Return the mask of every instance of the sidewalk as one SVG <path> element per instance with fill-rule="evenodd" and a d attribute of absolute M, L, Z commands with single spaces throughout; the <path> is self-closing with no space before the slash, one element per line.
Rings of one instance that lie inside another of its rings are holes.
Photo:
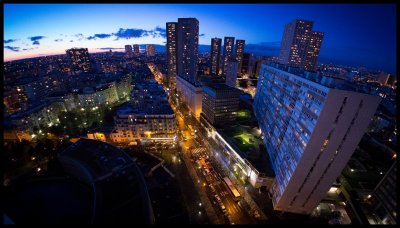
<path fill-rule="evenodd" d="M 228 176 L 238 189 L 240 194 L 243 196 L 244 200 L 241 200 L 242 206 L 247 209 L 251 217 L 252 216 L 253 216 L 254 211 L 259 211 L 257 212 L 261 215 L 260 216 L 259 220 L 267 220 L 268 218 L 263 211 L 259 207 L 255 202 L 252 197 L 248 194 L 243 185 L 239 181 L 233 173 L 229 171 L 228 167 L 225 166 L 222 161 L 217 161 L 215 157 L 214 157 L 211 152 L 210 156 L 212 159 L 223 172 L 225 176 Z M 205 146 L 211 150 L 218 151 L 219 151 L 218 145 L 213 139 L 209 138 L 208 142 L 209 143 Z M 252 189 L 252 186 L 247 187 Z M 222 163 L 223 165 L 220 164 Z"/>

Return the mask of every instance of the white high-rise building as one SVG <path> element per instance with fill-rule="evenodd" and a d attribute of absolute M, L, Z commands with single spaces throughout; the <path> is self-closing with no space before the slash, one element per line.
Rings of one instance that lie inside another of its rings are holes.
<path fill-rule="evenodd" d="M 326 195 L 332 184 L 343 170 L 365 132 L 380 102 L 380 97 L 324 86 L 319 83 L 317 74 L 290 68 L 277 64 L 262 64 L 259 74 L 259 79 L 254 104 L 254 109 L 276 177 L 270 191 L 275 210 L 305 214 L 309 214 Z"/>

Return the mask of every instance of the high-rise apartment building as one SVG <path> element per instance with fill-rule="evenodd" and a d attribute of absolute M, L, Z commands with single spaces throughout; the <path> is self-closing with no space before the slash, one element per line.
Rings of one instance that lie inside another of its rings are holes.
<path fill-rule="evenodd" d="M 237 75 L 238 69 L 238 61 L 234 60 L 228 62 L 226 78 L 225 79 L 226 83 L 225 84 L 231 87 L 236 87 L 237 78 L 238 74 Z"/>
<path fill-rule="evenodd" d="M 197 72 L 198 50 L 199 28 L 199 21 L 195 18 L 178 18 L 177 41 L 177 71 L 179 76 L 192 83 L 194 83 L 197 79 Z"/>
<path fill-rule="evenodd" d="M 312 21 L 301 20 L 297 19 L 286 25 L 282 39 L 280 52 L 279 57 L 279 63 L 283 64 L 287 64 L 290 66 L 296 67 L 310 71 L 314 71 L 317 63 L 317 59 L 319 54 L 322 42 L 323 37 L 323 33 L 321 32 L 312 31 L 313 23 Z"/>
<path fill-rule="evenodd" d="M 166 44 L 167 62 L 168 69 L 167 74 L 167 78 L 168 84 L 170 88 L 174 89 L 176 84 L 177 64 L 177 31 L 178 23 L 176 22 L 167 22 L 166 24 L 167 42 Z"/>
<path fill-rule="evenodd" d="M 249 53 L 244 53 L 243 55 L 242 62 L 240 70 L 241 74 L 244 75 L 251 76 L 252 72 L 253 72 L 253 68 L 255 63 L 253 54 Z"/>
<path fill-rule="evenodd" d="M 147 57 L 154 57 L 156 53 L 155 46 L 154 44 L 147 44 L 146 47 L 146 53 Z"/>
<path fill-rule="evenodd" d="M 323 37 L 324 34 L 322 32 L 312 31 L 311 36 L 308 47 L 307 52 L 307 54 L 305 62 L 304 69 L 310 71 L 314 71 L 317 65 L 317 61 L 319 53 L 321 48 Z"/>
<path fill-rule="evenodd" d="M 67 55 L 70 60 L 71 66 L 71 71 L 75 74 L 82 72 L 89 72 L 90 70 L 90 63 L 88 49 L 86 48 L 74 48 L 66 50 Z"/>
<path fill-rule="evenodd" d="M 245 45 L 245 40 L 238 40 L 240 39 L 236 40 L 236 58 L 235 56 L 237 63 L 238 61 L 238 69 L 240 70 L 241 68 L 243 56 Z M 239 71 L 238 73 L 240 73 Z"/>
<path fill-rule="evenodd" d="M 204 118 L 211 124 L 215 126 L 220 126 L 224 124 L 231 123 L 236 120 L 236 117 L 239 106 L 240 91 L 224 84 L 210 84 L 206 86 L 203 86 L 202 109 L 202 113 Z"/>
<path fill-rule="evenodd" d="M 139 56 L 140 54 L 140 48 L 138 44 L 133 44 L 133 53 L 135 56 Z"/>
<path fill-rule="evenodd" d="M 353 153 L 366 130 L 380 102 L 380 97 L 326 86 L 322 85 L 315 73 L 308 72 L 282 65 L 269 63 L 261 65 L 255 100 L 253 105 L 255 112 L 276 177 L 271 189 L 273 205 L 275 210 L 306 214 L 310 213 L 326 195 L 332 184 L 340 174 Z"/>
<path fill-rule="evenodd" d="M 125 52 L 127 57 L 132 57 L 132 53 L 133 55 L 132 50 L 132 46 L 130 45 L 125 45 Z"/>
<path fill-rule="evenodd" d="M 223 58 L 222 71 L 222 75 L 225 76 L 226 76 L 228 62 L 232 59 L 235 58 L 234 55 L 234 42 L 235 38 L 233 37 L 224 37 L 224 45 Z"/>
<path fill-rule="evenodd" d="M 211 65 L 211 75 L 218 75 L 219 73 L 220 65 L 221 47 L 222 40 L 219 38 L 212 38 L 211 41 L 211 61 L 210 59 Z"/>

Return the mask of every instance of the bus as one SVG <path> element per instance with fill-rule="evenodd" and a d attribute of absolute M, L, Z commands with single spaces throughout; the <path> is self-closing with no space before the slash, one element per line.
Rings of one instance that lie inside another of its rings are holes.
<path fill-rule="evenodd" d="M 232 195 L 234 200 L 237 201 L 239 201 L 241 196 L 236 188 L 232 183 L 228 177 L 224 177 L 223 179 L 225 183 L 228 187 Z"/>

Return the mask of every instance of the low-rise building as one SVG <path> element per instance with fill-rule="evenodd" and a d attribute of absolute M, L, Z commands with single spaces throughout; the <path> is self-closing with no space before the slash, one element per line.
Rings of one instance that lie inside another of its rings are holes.
<path fill-rule="evenodd" d="M 194 113 L 195 117 L 199 119 L 200 118 L 200 114 L 202 111 L 202 87 L 198 85 L 194 84 L 191 83 L 183 78 L 184 77 L 177 76 L 176 79 L 176 89 L 178 93 L 178 95 L 183 102 L 186 103 L 189 109 L 192 113 Z"/>
<path fill-rule="evenodd" d="M 136 84 L 132 91 L 132 102 L 119 108 L 116 115 L 114 117 L 115 127 L 114 131 L 110 134 L 111 141 L 118 143 L 131 143 L 137 140 L 145 141 L 148 140 L 174 140 L 176 135 L 176 117 L 167 100 L 165 92 L 163 90 L 162 86 L 154 81 L 149 81 Z"/>
<path fill-rule="evenodd" d="M 15 127 L 16 133 L 19 140 L 25 139 L 30 140 L 34 139 L 37 136 L 33 133 L 36 127 L 39 131 L 43 126 L 50 127 L 53 125 L 60 123 L 58 116 L 59 112 L 58 112 L 53 104 L 49 103 L 41 103 L 34 106 L 25 111 L 21 111 L 14 114 L 10 116 L 12 123 Z"/>

